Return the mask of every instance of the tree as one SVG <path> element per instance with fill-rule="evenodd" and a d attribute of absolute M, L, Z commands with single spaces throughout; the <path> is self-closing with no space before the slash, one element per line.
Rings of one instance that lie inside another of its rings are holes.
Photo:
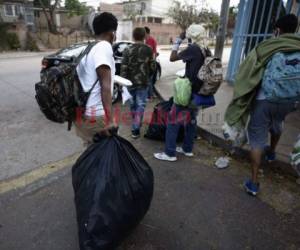
<path fill-rule="evenodd" d="M 138 15 L 142 14 L 142 5 L 141 3 L 140 7 L 135 4 L 137 3 L 129 3 L 133 1 L 129 0 L 128 2 L 129 2 L 124 5 L 124 12 L 127 18 L 127 19 L 132 20 L 134 20 Z"/>
<path fill-rule="evenodd" d="M 168 16 L 172 18 L 175 23 L 176 24 L 184 30 L 185 30 L 193 23 L 198 23 L 200 22 L 199 13 L 194 5 L 185 4 L 181 4 L 181 2 L 175 0 L 173 6 L 169 9 L 168 14 Z"/>
<path fill-rule="evenodd" d="M 229 10 L 229 15 L 228 20 L 227 31 L 230 36 L 234 35 L 233 34 L 233 31 L 235 26 L 236 18 L 238 10 L 237 7 L 230 7 Z"/>
<path fill-rule="evenodd" d="M 78 1 L 80 0 L 65 0 L 65 9 L 69 12 L 69 16 L 80 15 L 84 15 L 88 13 L 88 7 L 84 4 L 80 2 Z"/>
<path fill-rule="evenodd" d="M 34 0 L 34 6 L 42 8 L 44 14 L 46 18 L 49 32 L 53 33 L 57 33 L 57 29 L 55 21 L 55 12 L 61 2 L 61 0 Z"/>
<path fill-rule="evenodd" d="M 205 28 L 210 30 L 211 32 L 216 33 L 217 31 L 220 18 L 218 14 L 219 13 L 217 13 L 211 9 L 210 10 L 206 9 L 202 9 L 199 14 L 200 21 L 201 23 L 205 23 Z"/>

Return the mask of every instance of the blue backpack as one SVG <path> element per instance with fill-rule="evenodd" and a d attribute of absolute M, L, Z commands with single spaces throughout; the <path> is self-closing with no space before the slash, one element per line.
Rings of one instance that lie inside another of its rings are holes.
<path fill-rule="evenodd" d="M 268 63 L 263 77 L 262 84 L 262 89 L 267 100 L 280 103 L 285 102 L 294 102 L 300 100 L 300 52 L 286 53 L 282 53 L 281 52 L 274 54 Z"/>

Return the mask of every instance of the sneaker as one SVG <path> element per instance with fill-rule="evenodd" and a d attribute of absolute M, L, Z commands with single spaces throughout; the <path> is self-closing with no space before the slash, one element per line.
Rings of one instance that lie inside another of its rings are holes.
<path fill-rule="evenodd" d="M 192 152 L 188 153 L 184 151 L 182 147 L 177 147 L 176 150 L 177 153 L 183 154 L 188 157 L 193 157 L 194 155 Z"/>
<path fill-rule="evenodd" d="M 132 138 L 134 139 L 138 139 L 140 136 L 140 131 L 139 130 L 136 130 L 132 131 Z"/>
<path fill-rule="evenodd" d="M 256 184 L 254 183 L 250 180 L 248 180 L 244 185 L 244 187 L 247 193 L 252 195 L 255 196 L 256 196 L 259 191 L 259 183 Z"/>
<path fill-rule="evenodd" d="M 164 152 L 160 153 L 155 153 L 154 156 L 156 159 L 164 161 L 168 161 L 173 162 L 177 161 L 177 157 L 171 157 L 169 156 Z"/>
<path fill-rule="evenodd" d="M 271 151 L 270 148 L 270 146 L 266 146 L 265 149 L 265 160 L 269 162 L 270 163 L 276 160 L 276 153 Z"/>

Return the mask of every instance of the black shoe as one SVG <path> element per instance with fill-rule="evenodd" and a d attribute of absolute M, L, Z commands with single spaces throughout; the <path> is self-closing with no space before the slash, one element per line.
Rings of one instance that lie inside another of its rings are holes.
<path fill-rule="evenodd" d="M 136 130 L 132 131 L 132 138 L 134 139 L 138 139 L 140 136 L 140 131 L 139 130 Z"/>

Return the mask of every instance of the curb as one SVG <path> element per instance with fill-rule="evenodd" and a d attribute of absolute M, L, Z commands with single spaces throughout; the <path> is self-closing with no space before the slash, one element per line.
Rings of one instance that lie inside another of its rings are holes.
<path fill-rule="evenodd" d="M 242 148 L 234 148 L 224 139 L 213 134 L 197 125 L 197 132 L 203 139 L 207 141 L 211 144 L 221 148 L 232 156 L 235 157 L 249 161 L 250 159 L 250 151 L 246 149 Z M 272 165 L 271 169 L 278 169 L 283 173 L 290 176 L 297 178 L 299 178 L 298 174 L 296 172 L 289 163 L 279 159 L 273 162 L 272 161 Z M 155 91 L 158 96 L 160 100 L 162 100 L 166 101 L 166 100 L 162 95 L 156 86 L 154 86 Z"/>

